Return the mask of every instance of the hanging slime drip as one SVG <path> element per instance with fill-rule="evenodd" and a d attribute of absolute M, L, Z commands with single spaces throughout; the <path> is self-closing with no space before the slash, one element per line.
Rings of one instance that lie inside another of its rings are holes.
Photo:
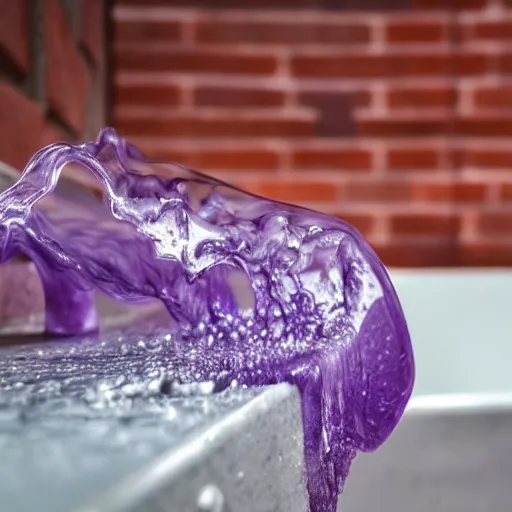
<path fill-rule="evenodd" d="M 104 129 L 96 141 L 77 146 L 59 142 L 40 151 L 31 160 L 17 183 L 0 195 L 0 257 L 2 262 L 21 254 L 33 259 L 45 292 L 46 330 L 52 334 L 73 335 L 98 329 L 98 320 L 93 299 L 97 289 L 120 301 L 133 302 L 160 299 L 174 320 L 183 352 L 189 354 L 187 367 L 179 376 L 185 382 L 227 380 L 250 386 L 287 382 L 297 386 L 301 394 L 307 484 L 311 512 L 333 512 L 356 450 L 372 451 L 384 442 L 400 419 L 413 388 L 414 368 L 410 339 L 402 309 L 384 266 L 363 238 L 349 223 L 323 214 L 261 198 L 181 166 L 146 160 L 140 152 L 110 129 Z M 54 190 L 63 167 L 71 163 L 78 164 L 92 173 L 105 189 L 105 207 L 85 218 L 54 219 L 35 204 Z M 233 282 L 248 283 L 244 299 Z"/>

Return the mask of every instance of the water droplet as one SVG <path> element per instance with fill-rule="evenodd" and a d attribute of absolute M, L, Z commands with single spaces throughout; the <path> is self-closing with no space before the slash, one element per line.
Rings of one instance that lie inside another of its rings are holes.
<path fill-rule="evenodd" d="M 166 410 L 165 419 L 170 420 L 174 420 L 177 416 L 177 412 L 175 408 L 171 406 L 169 406 Z"/>
<path fill-rule="evenodd" d="M 213 484 L 209 484 L 202 489 L 199 494 L 197 502 L 197 508 L 198 512 L 222 512 L 224 507 L 224 498 L 223 494 L 219 488 Z"/>
<path fill-rule="evenodd" d="M 124 375 L 119 375 L 115 380 L 114 382 L 114 386 L 117 387 L 121 386 L 126 383 L 126 378 Z"/>
<path fill-rule="evenodd" d="M 161 389 L 161 379 L 152 379 L 148 384 L 147 388 L 148 392 L 152 393 L 156 393 L 160 391 Z"/>
<path fill-rule="evenodd" d="M 282 316 L 282 312 L 280 307 L 279 306 L 275 306 L 273 309 L 273 316 L 277 318 L 280 318 Z"/>
<path fill-rule="evenodd" d="M 198 390 L 200 394 L 205 395 L 211 394 L 214 390 L 215 386 L 215 383 L 211 381 L 206 381 L 208 382 L 202 382 L 198 384 Z"/>

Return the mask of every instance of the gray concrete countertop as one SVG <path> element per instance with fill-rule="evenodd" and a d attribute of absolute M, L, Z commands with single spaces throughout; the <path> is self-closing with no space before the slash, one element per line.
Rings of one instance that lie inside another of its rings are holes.
<path fill-rule="evenodd" d="M 101 342 L 95 340 L 75 342 L 66 340 L 0 349 L 0 512 L 62 512 L 167 511 L 198 512 L 202 500 L 220 500 L 223 504 L 220 510 L 265 512 L 282 510 L 307 511 L 303 479 L 303 447 L 299 400 L 296 390 L 286 385 L 255 389 L 231 389 L 211 396 L 211 385 L 173 387 L 168 384 L 165 359 L 135 339 L 119 343 L 108 338 Z"/>

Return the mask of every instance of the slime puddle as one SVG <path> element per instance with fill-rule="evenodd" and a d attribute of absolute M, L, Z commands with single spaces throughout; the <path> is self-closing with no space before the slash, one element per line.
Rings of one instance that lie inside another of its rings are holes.
<path fill-rule="evenodd" d="M 356 450 L 372 451 L 387 439 L 401 417 L 412 390 L 414 369 L 410 339 L 402 310 L 385 268 L 360 234 L 346 222 L 323 214 L 253 196 L 217 180 L 178 165 L 150 161 L 110 129 L 104 129 L 96 141 L 77 146 L 61 143 L 40 150 L 30 161 L 18 182 L 0 195 L 0 222 L 1 262 L 22 254 L 35 263 L 44 289 L 46 331 L 59 335 L 76 335 L 96 331 L 99 325 L 93 295 L 98 290 L 117 300 L 136 303 L 159 299 L 175 323 L 164 333 L 155 332 L 147 338 L 154 350 L 168 352 L 167 371 L 182 385 L 206 381 L 219 390 L 233 382 L 247 387 L 287 382 L 298 387 L 301 396 L 307 481 L 311 512 L 333 512 Z M 58 216 L 39 208 L 37 202 L 49 198 L 64 167 L 72 162 L 90 171 L 105 189 L 105 206 L 91 208 L 86 215 Z M 109 357 L 120 357 L 105 350 L 99 365 L 109 367 Z"/>

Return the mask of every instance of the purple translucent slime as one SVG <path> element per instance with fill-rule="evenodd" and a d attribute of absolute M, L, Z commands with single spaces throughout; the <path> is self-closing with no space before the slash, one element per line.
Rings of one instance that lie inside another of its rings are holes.
<path fill-rule="evenodd" d="M 97 329 L 98 321 L 94 306 L 94 290 L 100 290 L 121 301 L 161 300 L 175 320 L 180 348 L 187 362 L 181 380 L 237 380 L 240 384 L 255 385 L 289 382 L 299 387 L 302 400 L 308 492 L 312 512 L 335 512 L 337 499 L 356 450 L 372 451 L 385 441 L 400 419 L 413 387 L 414 369 L 410 340 L 404 316 L 385 268 L 359 233 L 347 223 L 329 216 L 250 195 L 221 182 L 177 165 L 147 161 L 138 150 L 117 136 L 112 129 L 104 129 L 96 142 L 82 145 L 56 144 L 37 152 L 16 184 L 0 195 L 0 250 L 1 262 L 21 253 L 34 260 L 45 290 L 47 331 L 60 334 L 75 334 Z M 62 168 L 73 161 L 87 169 L 104 185 L 108 207 L 90 219 L 53 219 L 32 205 L 54 190 Z M 236 281 L 247 287 L 244 298 L 232 284 Z"/>

